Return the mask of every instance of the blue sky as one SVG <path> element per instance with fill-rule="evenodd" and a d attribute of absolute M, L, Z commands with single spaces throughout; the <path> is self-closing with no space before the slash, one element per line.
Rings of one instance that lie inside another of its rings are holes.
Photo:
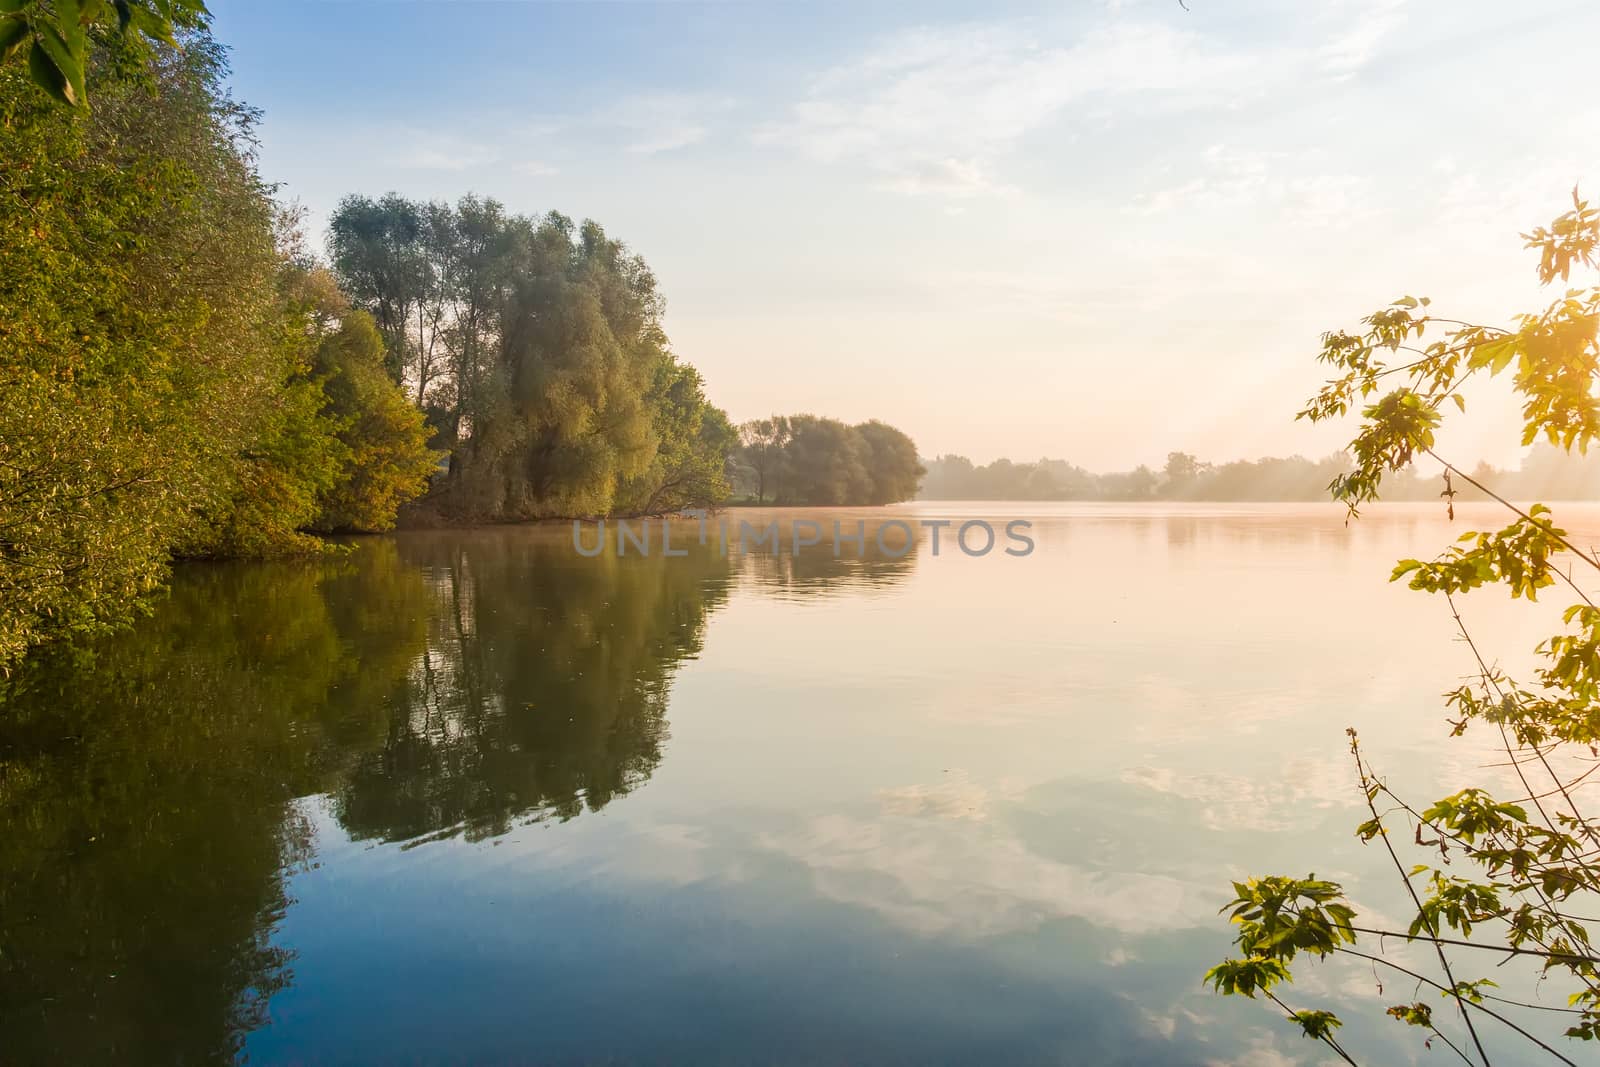
<path fill-rule="evenodd" d="M 593 217 L 645 256 L 661 279 L 675 349 L 704 372 L 712 397 L 739 420 L 785 410 L 887 420 L 911 432 L 925 454 L 1060 456 L 1100 470 L 1156 462 L 1177 447 L 1217 459 L 1333 449 L 1339 434 L 1292 423 L 1292 414 L 1321 378 L 1313 359 L 1317 336 L 1404 292 L 1426 293 L 1463 317 L 1496 320 L 1538 298 L 1517 233 L 1557 214 L 1575 181 L 1600 194 L 1600 113 L 1588 53 L 1600 33 L 1600 6 L 1585 2 L 1486 3 L 1439 0 L 1330 0 L 1318 4 L 1157 0 L 1019 5 L 768 3 L 211 2 L 218 37 L 232 48 L 236 95 L 263 109 L 261 169 L 308 208 L 316 231 L 344 192 L 452 199 L 472 190 L 519 211 Z M 1506 408 L 1489 401 L 1459 449 L 1504 463 L 1517 454 Z"/>

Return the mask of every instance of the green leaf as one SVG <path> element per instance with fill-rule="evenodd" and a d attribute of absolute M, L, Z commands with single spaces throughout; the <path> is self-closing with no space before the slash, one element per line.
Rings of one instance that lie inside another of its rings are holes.
<path fill-rule="evenodd" d="M 43 47 L 57 72 L 66 84 L 66 94 L 64 98 L 71 106 L 81 106 L 86 100 L 83 69 L 81 59 L 75 57 L 59 30 L 46 22 L 37 26 L 38 33 L 35 39 L 35 54 Z"/>
<path fill-rule="evenodd" d="M 170 20 L 142 6 L 134 6 L 130 8 L 133 27 L 145 35 L 171 45 L 176 45 Z"/>
<path fill-rule="evenodd" d="M 1321 1040 L 1329 1040 L 1333 1029 L 1342 1026 L 1342 1022 L 1330 1012 L 1318 1010 L 1307 1010 L 1293 1013 L 1291 1020 L 1300 1025 L 1306 1037 Z"/>
<path fill-rule="evenodd" d="M 30 50 L 28 59 L 30 75 L 35 83 L 54 99 L 69 107 L 77 107 L 77 100 L 69 83 L 52 58 L 40 45 L 37 39 Z"/>
<path fill-rule="evenodd" d="M 27 2 L 27 0 L 0 0 L 0 14 L 10 14 L 20 12 Z"/>
<path fill-rule="evenodd" d="M 83 22 L 83 13 L 80 0 L 55 0 L 58 28 L 63 41 L 81 71 L 86 48 L 86 39 Z M 80 77 L 77 87 L 82 97 L 82 86 Z"/>

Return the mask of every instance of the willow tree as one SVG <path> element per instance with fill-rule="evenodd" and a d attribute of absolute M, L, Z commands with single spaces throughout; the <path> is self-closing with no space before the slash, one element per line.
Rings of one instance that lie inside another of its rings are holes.
<path fill-rule="evenodd" d="M 925 471 L 913 440 L 901 430 L 877 420 L 852 426 L 832 418 L 798 414 L 757 420 L 740 425 L 732 457 L 740 485 L 762 503 L 769 497 L 776 503 L 804 505 L 885 505 L 915 497 Z"/>
<path fill-rule="evenodd" d="M 226 500 L 237 456 L 254 442 L 278 381 L 282 344 L 272 203 L 253 166 L 252 114 L 225 96 L 220 49 L 196 37 L 182 49 L 161 48 L 143 78 L 96 81 L 96 106 L 88 114 L 50 104 L 17 63 L 0 67 L 0 171 L 8 176 L 0 196 L 0 549 L 0 670 L 38 641 L 89 631 L 128 619 L 134 604 L 163 580 L 170 546 L 191 532 L 194 515 Z"/>
<path fill-rule="evenodd" d="M 652 515 L 720 504 L 729 495 L 728 460 L 737 445 L 737 436 L 725 413 L 707 401 L 702 376 L 692 367 L 667 354 L 656 363 L 652 385 L 644 400 L 651 419 L 650 460 L 644 469 L 620 486 L 615 507 L 621 513 Z"/>
<path fill-rule="evenodd" d="M 1416 996 L 1387 1010 L 1467 1063 L 1487 1065 L 1504 1041 L 1524 1042 L 1529 1053 L 1573 1064 L 1565 1040 L 1600 1038 L 1600 961 L 1587 928 L 1600 904 L 1600 821 L 1586 812 L 1600 741 L 1600 608 L 1588 593 L 1600 571 L 1600 556 L 1571 537 L 1547 505 L 1518 506 L 1436 450 L 1436 433 L 1450 410 L 1466 410 L 1462 387 L 1473 379 L 1506 377 L 1522 403 L 1522 445 L 1541 441 L 1585 452 L 1600 434 L 1600 285 L 1568 287 L 1548 305 L 1500 328 L 1438 316 L 1428 300 L 1405 297 L 1365 318 L 1361 331 L 1325 334 L 1320 359 L 1337 372 L 1300 414 L 1316 422 L 1360 410 L 1361 426 L 1350 446 L 1355 468 L 1333 480 L 1331 491 L 1356 516 L 1361 505 L 1379 498 L 1385 479 L 1424 457 L 1443 465 L 1445 506 L 1453 517 L 1455 494 L 1470 485 L 1503 506 L 1508 522 L 1498 530 L 1466 533 L 1432 560 L 1400 560 L 1391 578 L 1443 598 L 1476 666 L 1474 679 L 1447 692 L 1452 737 L 1483 731 L 1502 749 L 1517 782 L 1511 797 L 1473 786 L 1426 804 L 1392 790 L 1350 730 L 1350 749 L 1369 818 L 1355 830 L 1361 840 L 1384 853 L 1395 873 L 1396 896 L 1360 907 L 1383 914 L 1406 913 L 1397 929 L 1363 916 L 1341 886 L 1325 879 L 1274 876 L 1234 883 L 1237 956 L 1212 969 L 1207 977 L 1221 993 L 1264 996 L 1348 1063 L 1360 1062 L 1338 1039 L 1339 1018 L 1327 1010 L 1290 1005 L 1286 986 L 1297 955 L 1358 957 Z M 1492 651 L 1474 642 L 1458 602 L 1492 587 L 1529 600 L 1553 586 L 1570 599 L 1562 630 L 1539 644 L 1532 676 L 1518 680 L 1496 666 Z M 1573 209 L 1524 237 L 1539 254 L 1538 277 L 1547 286 L 1600 267 L 1600 212 L 1573 192 Z M 1558 1006 L 1536 998 L 1532 985 L 1549 980 L 1569 998 Z M 1527 980 L 1529 989 L 1499 989 L 1493 980 Z M 1534 964 L 1531 972 L 1499 967 L 1512 959 Z"/>

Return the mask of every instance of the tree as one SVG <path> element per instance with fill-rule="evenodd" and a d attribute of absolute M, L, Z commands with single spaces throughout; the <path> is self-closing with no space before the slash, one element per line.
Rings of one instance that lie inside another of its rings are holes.
<path fill-rule="evenodd" d="M 656 364 L 655 381 L 645 401 L 651 416 L 654 455 L 649 466 L 621 489 L 618 502 L 620 511 L 649 515 L 717 504 L 728 497 L 728 461 L 737 439 L 725 413 L 707 402 L 700 374 L 695 369 L 668 356 Z"/>
<path fill-rule="evenodd" d="M 454 308 L 448 344 L 453 354 L 452 378 L 454 405 L 446 430 L 446 442 L 452 448 L 471 433 L 484 398 L 480 395 L 490 370 L 499 319 L 509 281 L 510 252 L 513 246 L 513 234 L 521 227 L 513 227 L 499 202 L 468 195 L 457 203 L 452 245 L 444 269 L 445 285 Z"/>
<path fill-rule="evenodd" d="M 390 369 L 428 415 L 437 445 L 450 450 L 449 472 L 434 497 L 434 505 L 454 518 L 496 520 L 599 515 L 649 506 L 669 509 L 684 496 L 710 504 L 725 496 L 726 449 L 714 431 L 726 419 L 709 413 L 699 376 L 672 356 L 660 323 L 663 302 L 647 264 L 591 221 L 580 225 L 554 212 L 540 219 L 508 215 L 497 201 L 466 196 L 455 205 L 413 202 L 391 193 L 378 201 L 354 196 L 342 200 L 331 226 L 331 255 L 341 285 L 375 321 L 392 354 Z"/>
<path fill-rule="evenodd" d="M 832 418 L 802 414 L 750 421 L 740 427 L 735 459 L 758 503 L 766 502 L 769 492 L 774 503 L 808 505 L 882 505 L 914 497 L 925 470 L 919 462 L 915 445 L 901 430 L 875 420 L 852 427 Z"/>
<path fill-rule="evenodd" d="M 750 473 L 757 503 L 765 503 L 768 489 L 777 495 L 781 488 L 782 459 L 790 437 L 789 420 L 781 415 L 743 423 L 738 430 L 740 443 L 739 458 Z"/>
<path fill-rule="evenodd" d="M 283 351 L 272 202 L 252 166 L 252 114 L 220 91 L 224 70 L 219 48 L 197 36 L 182 49 L 157 48 L 142 85 L 117 80 L 108 70 L 96 81 L 97 107 L 89 114 L 50 105 L 15 64 L 0 65 L 0 107 L 7 129 L 0 141 L 0 170 L 10 176 L 0 196 L 0 261 L 5 264 L 5 318 L 0 324 L 0 644 L 1 671 L 30 645 L 124 624 L 164 578 L 170 546 L 193 532 L 194 516 L 227 500 L 242 452 L 258 441 L 280 383 Z"/>
<path fill-rule="evenodd" d="M 429 433 L 423 417 L 386 373 L 384 345 L 372 317 L 348 306 L 327 271 L 318 267 L 298 279 L 317 345 L 310 370 L 324 395 L 322 413 L 331 420 L 340 445 L 339 468 L 332 482 L 319 494 L 317 513 L 309 527 L 324 532 L 382 532 L 393 528 L 399 507 L 424 493 L 437 467 L 438 455 L 427 448 Z"/>
<path fill-rule="evenodd" d="M 867 503 L 882 505 L 910 499 L 916 495 L 922 477 L 927 471 L 919 461 L 915 444 L 910 437 L 898 429 L 876 420 L 855 426 L 855 432 L 863 441 L 866 452 L 865 463 L 869 486 Z"/>
<path fill-rule="evenodd" d="M 517 219 L 510 243 L 507 284 L 490 378 L 472 414 L 473 429 L 448 490 L 449 507 L 458 515 L 502 519 L 606 515 L 614 508 L 620 487 L 646 470 L 653 459 L 652 416 L 646 401 L 661 361 L 669 357 L 660 321 L 663 304 L 648 266 L 591 221 L 580 226 L 554 212 L 541 221 Z"/>
<path fill-rule="evenodd" d="M 1436 432 L 1450 406 L 1465 411 L 1464 383 L 1507 373 L 1522 404 L 1524 446 L 1538 440 L 1584 453 L 1600 434 L 1600 285 L 1568 289 L 1546 307 L 1501 328 L 1434 316 L 1429 300 L 1405 297 L 1365 318 L 1362 331 L 1326 333 L 1320 359 L 1337 372 L 1300 414 L 1314 422 L 1339 417 L 1359 406 L 1362 423 L 1350 447 L 1355 466 L 1329 486 L 1355 518 L 1362 504 L 1377 499 L 1386 481 L 1424 456 L 1442 465 L 1445 506 L 1452 516 L 1459 487 L 1470 485 L 1504 506 L 1511 521 L 1499 531 L 1466 533 L 1433 560 L 1401 560 L 1390 578 L 1443 597 L 1476 666 L 1475 679 L 1447 693 L 1453 736 L 1486 729 L 1503 749 L 1519 781 L 1519 796 L 1497 798 L 1486 788 L 1470 787 L 1424 806 L 1392 792 L 1349 730 L 1351 751 L 1370 817 L 1357 828 L 1358 837 L 1387 852 L 1403 890 L 1398 904 L 1410 917 L 1398 930 L 1359 916 L 1340 885 L 1323 879 L 1274 876 L 1234 883 L 1238 955 L 1214 967 L 1207 977 L 1222 994 L 1263 995 L 1347 1062 L 1357 1062 L 1334 1034 L 1341 1021 L 1329 1011 L 1290 1009 L 1276 990 L 1289 983 L 1295 956 L 1355 955 L 1441 997 L 1450 1012 L 1436 1014 L 1427 1000 L 1392 1005 L 1387 1014 L 1426 1031 L 1468 1063 L 1489 1064 L 1480 1030 L 1510 1034 L 1559 1062 L 1574 1062 L 1558 1048 L 1561 1038 L 1600 1039 L 1600 962 L 1586 925 L 1600 890 L 1600 823 L 1583 813 L 1580 794 L 1593 769 L 1579 770 L 1600 744 L 1600 611 L 1578 580 L 1600 569 L 1600 557 L 1575 543 L 1542 503 L 1521 508 L 1435 451 Z M 1576 600 L 1563 615 L 1566 629 L 1539 644 L 1531 682 L 1511 678 L 1473 640 L 1460 606 L 1471 592 L 1495 586 L 1528 600 L 1559 582 Z M 1540 282 L 1568 281 L 1574 268 L 1600 268 L 1600 213 L 1574 191 L 1572 210 L 1524 237 L 1539 254 Z M 1545 1025 L 1515 1019 L 1509 1005 L 1548 1008 L 1525 996 L 1495 993 L 1483 967 L 1515 958 L 1536 964 L 1530 983 L 1555 978 L 1571 995 L 1566 1007 L 1539 1013 Z M 1424 945 L 1429 964 L 1408 965 L 1396 952 L 1407 943 Z M 1412 840 L 1425 861 L 1408 867 L 1401 855 Z"/>
<path fill-rule="evenodd" d="M 419 324 L 426 319 L 422 309 L 431 286 L 424 242 L 424 207 L 391 193 L 379 200 L 350 195 L 341 200 L 330 221 L 329 252 L 340 284 L 356 306 L 372 314 L 387 348 L 390 373 L 398 384 L 417 377 L 411 329 L 414 318 Z M 417 395 L 420 407 L 424 391 L 419 390 Z"/>
<path fill-rule="evenodd" d="M 790 439 L 785 451 L 786 495 L 779 502 L 815 505 L 842 505 L 866 502 L 871 486 L 866 467 L 867 451 L 861 437 L 850 427 L 835 419 L 803 414 L 789 417 Z"/>

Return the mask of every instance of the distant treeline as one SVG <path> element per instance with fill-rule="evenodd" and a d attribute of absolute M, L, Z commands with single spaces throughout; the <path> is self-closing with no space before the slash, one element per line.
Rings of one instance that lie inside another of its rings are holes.
<path fill-rule="evenodd" d="M 852 426 L 833 419 L 804 414 L 755 420 L 739 426 L 739 445 L 730 459 L 735 496 L 754 503 L 809 505 L 888 504 L 912 498 L 924 472 L 912 439 L 898 429 L 875 420 Z"/>
<path fill-rule="evenodd" d="M 960 455 L 946 455 L 924 462 L 927 470 L 918 495 L 920 499 L 1033 500 L 1315 501 L 1329 498 L 1329 482 L 1353 468 L 1343 452 L 1314 461 L 1301 456 L 1212 464 L 1182 452 L 1172 452 L 1161 469 L 1141 465 L 1132 471 L 1098 474 L 1062 460 L 1045 459 L 1023 464 L 1001 459 L 979 467 Z M 1518 470 L 1500 470 L 1483 463 L 1469 476 L 1501 495 L 1512 499 L 1575 500 L 1600 499 L 1600 456 L 1577 457 L 1544 443 L 1533 449 Z M 1403 475 L 1384 480 L 1384 500 L 1435 500 L 1445 490 L 1441 471 L 1420 471 L 1414 466 Z M 1486 499 L 1465 480 L 1453 480 L 1458 500 Z"/>

